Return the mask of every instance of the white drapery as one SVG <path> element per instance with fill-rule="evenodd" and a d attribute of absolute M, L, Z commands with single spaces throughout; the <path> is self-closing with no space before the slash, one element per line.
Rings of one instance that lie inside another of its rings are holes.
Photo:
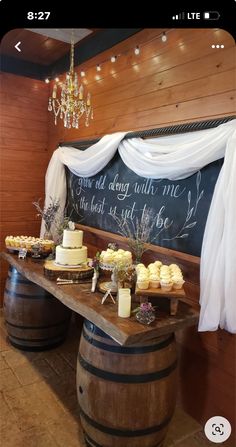
<path fill-rule="evenodd" d="M 124 140 L 125 131 L 105 136 L 97 143 L 91 146 L 85 151 L 66 146 L 60 147 L 55 151 L 49 164 L 46 176 L 46 192 L 45 205 L 49 205 L 50 197 L 59 198 L 61 205 L 61 212 L 63 212 L 66 200 L 66 183 L 64 165 L 68 167 L 75 175 L 86 177 L 93 176 L 106 166 L 113 157 L 117 149 L 124 163 L 137 174 L 143 177 L 154 178 L 166 178 L 172 180 L 183 179 L 193 174 L 206 165 L 225 156 L 224 164 L 217 182 L 210 209 L 204 234 L 201 258 L 201 281 L 200 285 L 201 293 L 200 297 L 201 309 L 199 327 L 199 331 L 217 330 L 218 326 L 236 334 L 236 286 L 233 281 L 236 276 L 236 224 L 236 209 L 235 205 L 236 189 L 236 119 L 215 128 L 184 134 L 144 140 L 140 138 L 135 138 Z"/>

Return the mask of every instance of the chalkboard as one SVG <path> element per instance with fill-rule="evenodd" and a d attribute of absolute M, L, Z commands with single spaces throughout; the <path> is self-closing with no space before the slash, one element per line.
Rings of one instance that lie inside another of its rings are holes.
<path fill-rule="evenodd" d="M 87 178 L 78 177 L 67 170 L 67 213 L 75 222 L 119 234 L 119 227 L 113 217 L 114 213 L 121 218 L 125 218 L 131 229 L 146 211 L 151 211 L 154 223 L 150 238 L 152 244 L 191 254 L 196 256 L 200 256 L 203 235 L 206 221 L 216 181 L 224 159 L 212 163 L 202 169 L 195 174 L 183 180 L 173 181 L 165 179 L 148 179 L 137 175 L 125 165 L 117 153 L 107 166 L 95 176 Z"/>

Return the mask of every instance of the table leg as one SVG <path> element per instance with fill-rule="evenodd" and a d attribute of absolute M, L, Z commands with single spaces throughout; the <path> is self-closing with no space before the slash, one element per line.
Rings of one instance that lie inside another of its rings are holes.
<path fill-rule="evenodd" d="M 173 316 L 177 314 L 178 306 L 178 299 L 176 298 L 171 298 L 170 301 L 170 315 L 172 315 Z"/>

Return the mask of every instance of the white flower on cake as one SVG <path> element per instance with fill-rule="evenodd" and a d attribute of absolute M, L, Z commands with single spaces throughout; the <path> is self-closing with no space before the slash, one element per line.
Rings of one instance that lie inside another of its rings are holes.
<path fill-rule="evenodd" d="M 69 221 L 68 224 L 69 231 L 70 230 L 75 230 L 75 223 L 73 221 Z"/>

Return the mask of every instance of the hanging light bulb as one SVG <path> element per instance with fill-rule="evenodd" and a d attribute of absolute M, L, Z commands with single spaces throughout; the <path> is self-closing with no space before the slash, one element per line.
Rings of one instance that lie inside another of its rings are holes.
<path fill-rule="evenodd" d="M 162 42 L 166 42 L 167 41 L 167 37 L 165 31 L 164 33 L 163 31 L 162 36 L 161 38 Z"/>
<path fill-rule="evenodd" d="M 80 73 L 81 77 L 85 77 L 85 71 L 82 70 Z"/>
<path fill-rule="evenodd" d="M 58 82 L 59 82 L 59 77 L 55 77 L 55 81 Z"/>
<path fill-rule="evenodd" d="M 116 62 L 116 56 L 112 56 L 110 60 L 111 60 L 112 63 Z"/>
<path fill-rule="evenodd" d="M 48 84 L 50 81 L 47 77 L 45 80 L 45 84 L 46 82 Z"/>
<path fill-rule="evenodd" d="M 136 46 L 134 50 L 135 55 L 139 55 L 140 54 L 140 50 L 139 46 Z"/>
<path fill-rule="evenodd" d="M 99 73 L 101 70 L 101 65 L 99 64 L 97 64 L 96 69 Z"/>

